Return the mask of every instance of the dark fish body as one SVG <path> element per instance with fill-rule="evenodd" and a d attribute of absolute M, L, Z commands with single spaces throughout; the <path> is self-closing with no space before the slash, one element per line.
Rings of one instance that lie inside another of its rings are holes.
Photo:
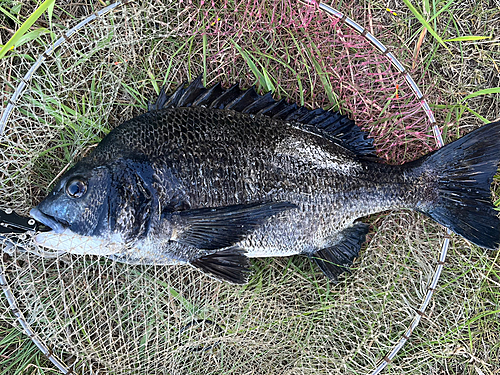
<path fill-rule="evenodd" d="M 495 248 L 500 244 L 500 222 L 490 202 L 490 185 L 500 159 L 500 123 L 489 124 L 438 151 L 414 162 L 399 166 L 386 165 L 375 158 L 370 139 L 347 118 L 338 114 L 321 110 L 310 111 L 273 100 L 269 95 L 259 97 L 253 90 L 241 91 L 235 86 L 225 91 L 218 86 L 206 90 L 198 79 L 186 88 L 181 88 L 169 98 L 163 92 L 148 112 L 124 123 L 109 133 L 90 155 L 79 162 L 61 178 L 49 196 L 31 213 L 54 231 L 38 235 L 37 241 L 45 246 L 74 253 L 84 253 L 107 256 L 123 262 L 139 264 L 165 264 L 188 263 L 218 278 L 238 283 L 246 281 L 247 257 L 284 256 L 302 253 L 313 258 L 329 278 L 334 279 L 352 262 L 365 238 L 368 227 L 357 219 L 378 212 L 395 209 L 413 209 L 424 213 L 480 246 Z"/>

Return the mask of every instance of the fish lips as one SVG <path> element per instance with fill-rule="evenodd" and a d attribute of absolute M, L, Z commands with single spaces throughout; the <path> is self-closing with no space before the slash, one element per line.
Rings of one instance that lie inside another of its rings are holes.
<path fill-rule="evenodd" d="M 34 208 L 30 210 L 30 215 L 36 220 L 40 222 L 46 226 L 52 229 L 54 233 L 60 234 L 61 233 L 66 229 L 66 226 L 59 222 L 51 216 L 48 215 L 39 210 L 37 207 Z"/>

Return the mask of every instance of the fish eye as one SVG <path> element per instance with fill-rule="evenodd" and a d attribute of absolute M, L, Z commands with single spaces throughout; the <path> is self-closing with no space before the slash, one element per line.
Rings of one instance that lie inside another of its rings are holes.
<path fill-rule="evenodd" d="M 87 190 L 87 182 L 81 177 L 76 177 L 72 179 L 67 182 L 66 187 L 66 192 L 69 197 L 74 198 L 79 198 L 83 196 L 86 192 Z"/>

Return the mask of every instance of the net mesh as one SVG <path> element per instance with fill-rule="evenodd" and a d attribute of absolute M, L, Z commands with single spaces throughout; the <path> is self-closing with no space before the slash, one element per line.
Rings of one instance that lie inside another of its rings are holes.
<path fill-rule="evenodd" d="M 378 231 L 355 266 L 353 274 L 337 286 L 331 285 L 308 260 L 298 257 L 255 260 L 250 284 L 240 287 L 219 283 L 188 267 L 130 266 L 97 257 L 49 254 L 35 247 L 30 236 L 5 247 L 0 261 L 19 309 L 37 334 L 65 363 L 79 373 L 142 374 L 275 374 L 368 373 L 404 332 L 426 290 L 443 233 L 418 215 L 406 213 L 385 215 L 372 220 Z M 165 84 L 171 89 L 205 71 L 207 83 L 240 81 L 244 88 L 258 80 L 258 88 L 273 88 L 277 95 L 310 107 L 336 107 L 372 134 L 380 156 L 395 164 L 411 159 L 436 147 L 427 116 L 406 81 L 364 37 L 312 7 L 287 1 L 247 1 L 235 2 L 189 2 L 130 4 L 84 28 L 44 62 L 19 100 L 7 126 L 0 147 L 2 185 L 0 192 L 11 208 L 23 213 L 42 198 L 57 175 L 92 148 L 112 127 L 144 111 L 147 98 L 155 98 L 154 85 Z M 1 99 L 5 104 L 34 59 L 51 44 L 51 34 L 45 34 L 36 43 L 19 47 L 14 57 L 0 61 Z M 452 351 L 444 340 L 423 351 L 418 345 L 404 349 L 402 356 L 412 359 L 391 364 L 395 372 L 429 373 L 443 366 L 437 354 Z M 369 16 L 366 9 L 352 2 L 334 3 L 384 41 L 384 28 Z M 425 341 L 425 336 L 445 337 L 446 328 L 425 320 L 416 340 Z M 430 314 L 446 314 L 453 299 L 445 299 L 430 307 Z M 0 297 L 0 319 L 12 322 L 7 302 Z M 54 24 L 54 29 L 61 32 L 77 23 L 69 19 L 67 24 Z M 402 55 L 401 46 L 391 47 L 396 56 Z M 422 75 L 417 71 L 412 73 L 417 80 Z"/>
<path fill-rule="evenodd" d="M 357 373 L 368 372 L 410 323 L 433 271 L 429 260 L 436 257 L 418 246 L 412 246 L 412 254 L 407 253 L 408 243 L 412 243 L 397 224 L 391 223 L 381 227 L 374 242 L 385 251 L 375 251 L 369 247 L 351 276 L 339 287 L 330 286 L 315 268 L 302 258 L 259 260 L 254 266 L 255 273 L 248 285 L 237 287 L 215 281 L 188 267 L 130 266 L 94 257 L 68 255 L 48 258 L 19 249 L 4 259 L 3 266 L 20 309 L 39 336 L 63 358 L 67 366 L 75 366 L 77 373 L 95 372 L 124 374 L 180 373 L 220 374 L 226 372 L 241 374 L 314 373 Z M 440 235 L 433 235 L 431 242 L 439 248 Z M 412 368 L 415 364 L 403 364 L 396 366 L 400 370 Z M 405 221 L 414 225 L 415 215 L 409 215 Z M 387 274 L 398 275 L 399 280 L 387 280 Z M 430 369 L 431 365 L 421 364 L 421 370 Z M 398 281 L 398 290 L 391 290 Z"/>

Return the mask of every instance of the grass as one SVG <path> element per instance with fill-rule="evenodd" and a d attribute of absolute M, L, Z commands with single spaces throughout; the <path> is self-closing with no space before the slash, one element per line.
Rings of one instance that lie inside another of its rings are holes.
<path fill-rule="evenodd" d="M 47 0 L 41 4 L 39 8 L 38 8 L 24 21 L 16 32 L 12 36 L 2 47 L 0 50 L 0 58 L 3 58 L 7 53 L 7 52 L 24 43 L 36 38 L 40 33 L 46 30 L 35 30 L 31 32 L 27 32 L 30 28 L 42 15 L 46 11 L 49 13 L 49 22 L 53 11 L 54 3 L 55 0 Z M 3 14 L 7 16 L 12 20 L 17 20 L 14 16 L 7 11 L 1 7 Z"/>
<path fill-rule="evenodd" d="M 52 345 L 66 345 L 68 362 L 78 359 L 109 373 L 126 373 L 126 362 L 140 373 L 226 373 L 230 374 L 317 373 L 367 374 L 401 336 L 415 314 L 433 270 L 443 233 L 434 223 L 410 213 L 388 213 L 370 218 L 373 230 L 369 244 L 345 281 L 335 286 L 328 284 L 312 264 L 300 257 L 255 260 L 252 281 L 241 289 L 217 283 L 184 268 L 127 267 L 100 260 L 42 260 L 34 255 L 1 261 L 8 266 L 12 284 L 25 309 L 38 317 L 38 328 Z M 235 8 L 243 15 L 236 20 L 230 11 L 216 11 L 207 4 L 196 16 L 196 6 L 162 9 L 159 4 L 130 11 L 127 23 L 119 15 L 106 25 L 93 26 L 76 37 L 35 77 L 32 91 L 23 95 L 17 115 L 8 123 L 8 139 L 0 140 L 2 156 L 2 192 L 7 205 L 23 212 L 42 198 L 59 171 L 82 156 L 119 122 L 143 112 L 147 102 L 164 83 L 172 88 L 203 71 L 209 83 L 221 80 L 227 85 L 239 79 L 245 87 L 255 83 L 264 91 L 274 88 L 278 94 L 310 107 L 336 107 L 354 117 L 376 137 L 380 155 L 395 163 L 412 159 L 435 147 L 422 114 L 400 118 L 413 110 L 411 93 L 381 60 L 371 64 L 365 63 L 362 40 L 346 35 L 329 34 L 345 40 L 343 50 L 330 45 L 326 32 L 334 30 L 325 22 L 316 24 L 307 12 L 287 19 L 286 0 L 242 9 L 244 2 L 226 1 L 229 10 Z M 498 40 L 489 37 L 498 34 L 500 12 L 485 0 L 460 3 L 439 0 L 400 3 L 395 15 L 386 11 L 386 3 L 376 0 L 355 7 L 343 6 L 364 26 L 372 15 L 375 34 L 392 47 L 406 66 L 417 65 L 412 73 L 430 101 L 447 142 L 488 120 L 500 119 Z M 455 235 L 438 289 L 426 317 L 385 374 L 497 374 L 500 361 L 500 301 L 499 254 L 469 246 Z M 0 302 L 0 374 L 53 374 L 52 366 L 15 325 L 1 297 Z M 6 54 L 0 64 L 3 100 L 13 92 L 16 81 L 51 40 L 46 33 Z M 101 2 L 56 3 L 51 18 L 45 13 L 31 26 L 30 30 L 49 29 L 59 36 L 65 25 L 75 25 L 75 19 L 102 7 Z M 36 3 L 24 4 L 0 0 L 3 18 L 0 36 L 4 44 L 35 13 Z M 500 201 L 500 178 L 494 181 L 495 201 Z M 200 324 L 182 330 L 192 319 L 202 319 Z M 278 23 L 288 24 L 293 31 L 278 29 Z M 398 82 L 400 101 L 394 100 Z"/>
<path fill-rule="evenodd" d="M 19 328 L 13 328 L 4 321 L 0 328 L 0 358 L 1 364 L 0 371 L 0 375 L 21 374 L 35 373 L 40 374 L 57 374 L 59 373 L 47 366 L 47 362 L 38 349 L 26 336 Z"/>

